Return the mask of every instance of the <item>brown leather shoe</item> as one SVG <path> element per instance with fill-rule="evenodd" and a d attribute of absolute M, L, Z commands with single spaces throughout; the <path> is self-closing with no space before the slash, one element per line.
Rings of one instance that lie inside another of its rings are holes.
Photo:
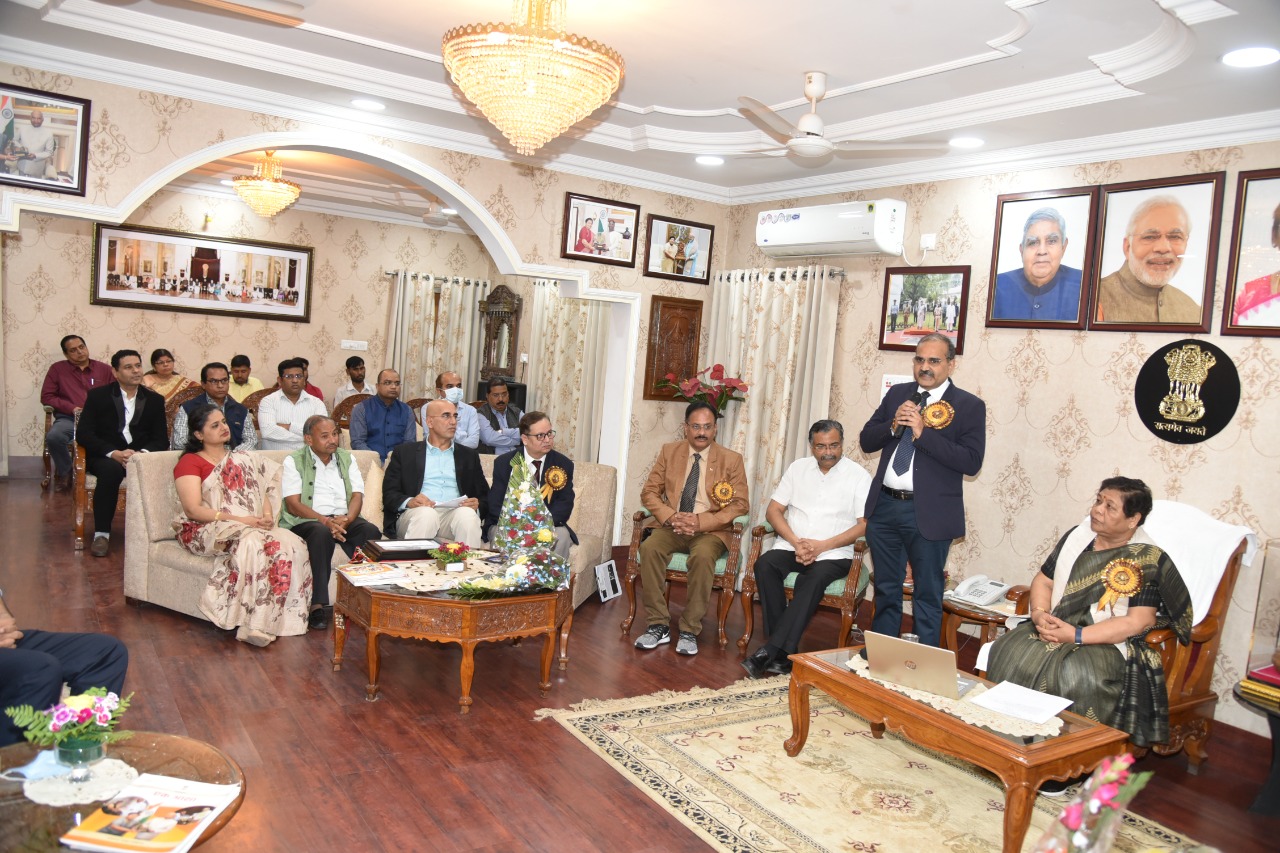
<path fill-rule="evenodd" d="M 89 549 L 92 556 L 97 557 L 104 557 L 108 555 L 110 542 L 109 538 L 101 537 L 95 537 L 92 541 Z"/>

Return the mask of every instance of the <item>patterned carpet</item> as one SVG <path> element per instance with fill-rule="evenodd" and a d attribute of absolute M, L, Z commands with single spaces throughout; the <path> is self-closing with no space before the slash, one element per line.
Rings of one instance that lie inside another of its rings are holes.
<path fill-rule="evenodd" d="M 874 741 L 866 723 L 816 690 L 812 692 L 810 733 L 804 750 L 795 758 L 787 757 L 781 744 L 791 733 L 786 679 L 746 680 L 723 689 L 659 694 L 622 700 L 588 701 L 569 710 L 545 709 L 538 716 L 553 718 L 716 849 L 727 851 L 826 851 L 982 853 L 1001 850 L 1004 791 L 997 780 L 976 767 L 922 749 L 892 736 Z M 1151 821 L 1129 815 L 1113 850 L 1128 852 L 1169 849 L 1194 843 Z M 1062 802 L 1040 797 L 1023 848 L 1028 852 L 1058 813 Z"/>

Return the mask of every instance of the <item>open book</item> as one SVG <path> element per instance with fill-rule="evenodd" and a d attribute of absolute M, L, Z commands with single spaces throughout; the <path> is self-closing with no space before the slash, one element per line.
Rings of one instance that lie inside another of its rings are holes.
<path fill-rule="evenodd" d="M 148 851 L 152 853 L 182 853 L 192 848 L 206 827 L 240 795 L 240 786 L 203 783 L 152 774 L 143 774 L 60 838 L 62 843 L 74 849 L 92 851 Z"/>

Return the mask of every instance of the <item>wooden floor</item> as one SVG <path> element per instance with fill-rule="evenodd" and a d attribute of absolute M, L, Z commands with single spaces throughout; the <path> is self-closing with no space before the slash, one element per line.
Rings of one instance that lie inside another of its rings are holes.
<path fill-rule="evenodd" d="M 363 632 L 352 630 L 343 671 L 332 672 L 328 634 L 283 639 L 264 650 L 254 649 L 201 621 L 155 607 L 134 608 L 123 603 L 121 588 L 123 538 L 118 519 L 111 556 L 101 560 L 71 550 L 69 497 L 42 493 L 36 480 L 0 480 L 0 513 L 7 534 L 0 562 L 0 583 L 21 624 L 49 629 L 105 631 L 124 638 L 132 654 L 127 689 L 136 692 L 128 727 L 189 735 L 218 745 L 242 764 L 249 784 L 245 804 L 228 828 L 203 848 L 210 851 L 327 851 L 526 850 L 693 851 L 705 849 L 701 841 L 552 722 L 532 722 L 534 710 L 583 700 L 638 695 L 664 688 L 719 687 L 744 677 L 733 649 L 718 651 L 709 627 L 697 658 L 679 657 L 670 645 L 645 654 L 618 638 L 626 599 L 583 604 L 575 618 L 567 673 L 553 670 L 554 684 L 545 699 L 537 691 L 538 642 L 479 648 L 471 715 L 458 715 L 458 648 L 384 639 L 381 701 L 366 703 Z M 1147 757 L 1139 765 L 1158 774 L 1138 799 L 1134 810 L 1227 853 L 1277 850 L 1280 822 L 1246 812 L 1269 767 L 1268 739 L 1219 725 L 1210 744 L 1211 759 L 1199 777 L 1187 775 L 1184 758 Z M 805 650 L 830 646 L 837 623 L 824 611 L 811 628 Z M 740 635 L 743 621 L 736 607 L 729 623 L 731 638 Z"/>

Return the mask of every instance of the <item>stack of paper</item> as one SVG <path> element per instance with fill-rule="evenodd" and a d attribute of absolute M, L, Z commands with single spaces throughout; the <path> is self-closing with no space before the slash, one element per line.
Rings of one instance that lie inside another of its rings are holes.
<path fill-rule="evenodd" d="M 405 570 L 392 564 L 376 563 L 362 563 L 342 566 L 338 569 L 348 580 L 353 585 L 359 587 L 375 585 L 392 584 L 408 579 L 409 575 Z"/>
<path fill-rule="evenodd" d="M 142 774 L 118 794 L 61 837 L 62 843 L 74 849 L 92 851 L 158 851 L 165 853 L 183 853 L 193 847 L 203 831 L 239 796 L 240 786 L 203 783 L 151 774 Z"/>

